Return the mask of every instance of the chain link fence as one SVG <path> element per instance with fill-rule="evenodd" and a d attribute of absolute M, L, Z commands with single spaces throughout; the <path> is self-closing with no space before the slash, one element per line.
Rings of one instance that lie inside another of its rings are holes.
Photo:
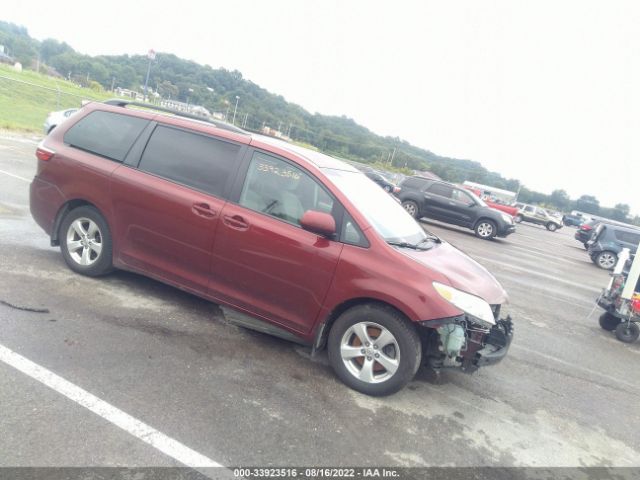
<path fill-rule="evenodd" d="M 72 108 L 79 108 L 84 100 L 103 100 L 109 94 L 86 89 L 86 95 L 80 95 L 66 91 L 64 86 L 59 86 L 57 81 L 51 82 L 56 86 L 55 88 L 39 85 L 28 81 L 16 79 L 0 74 L 0 128 L 29 131 L 42 131 L 43 123 L 50 112 Z"/>

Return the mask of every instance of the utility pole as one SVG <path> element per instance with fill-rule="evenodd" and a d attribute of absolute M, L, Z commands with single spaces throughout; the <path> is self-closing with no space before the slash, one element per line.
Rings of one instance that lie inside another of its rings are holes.
<path fill-rule="evenodd" d="M 390 160 L 391 165 L 393 165 L 393 161 L 395 156 L 396 150 L 395 146 L 391 157 L 391 162 Z"/>
<path fill-rule="evenodd" d="M 115 81 L 115 77 L 112 77 L 111 91 L 113 92 L 114 91 Z"/>
<path fill-rule="evenodd" d="M 242 128 L 245 128 L 246 126 L 248 115 L 248 113 L 245 113 L 244 122 L 243 120 Z"/>
<path fill-rule="evenodd" d="M 147 101 L 147 95 L 148 83 L 150 74 L 151 64 L 152 62 L 155 58 L 155 51 L 152 49 L 150 49 L 147 54 L 149 61 L 146 76 L 144 88 L 144 101 Z"/>
<path fill-rule="evenodd" d="M 237 110 L 239 99 L 240 98 L 237 94 L 235 97 L 236 98 L 236 102 L 234 110 L 232 124 L 236 125 L 235 124 L 235 121 Z"/>

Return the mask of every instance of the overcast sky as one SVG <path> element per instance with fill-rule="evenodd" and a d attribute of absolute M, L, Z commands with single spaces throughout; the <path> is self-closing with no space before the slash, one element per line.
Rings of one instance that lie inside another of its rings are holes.
<path fill-rule="evenodd" d="M 441 155 L 472 159 L 506 176 L 519 178 L 527 187 L 548 193 L 562 187 L 574 198 L 582 194 L 595 194 L 605 206 L 627 202 L 640 215 L 640 25 L 640 1 L 535 0 L 475 1 L 353 1 L 338 0 L 202 1 L 63 1 L 11 0 L 3 2 L 0 18 L 26 26 L 35 39 L 56 38 L 85 54 L 143 54 L 150 48 L 207 64 L 241 71 L 244 77 L 314 112 L 349 116 L 379 134 L 397 136 Z"/>

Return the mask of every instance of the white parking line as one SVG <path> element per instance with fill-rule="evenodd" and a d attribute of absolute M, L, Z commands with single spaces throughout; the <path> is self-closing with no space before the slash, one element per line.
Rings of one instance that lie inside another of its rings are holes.
<path fill-rule="evenodd" d="M 222 465 L 173 439 L 70 382 L 41 366 L 33 362 L 4 346 L 0 344 L 0 361 L 16 369 L 91 411 L 168 456 L 189 467 L 196 468 L 221 467 Z"/>
<path fill-rule="evenodd" d="M 7 175 L 12 177 L 23 181 L 29 183 L 31 183 L 31 180 L 14 174 L 1 170 L 0 169 L 0 173 Z"/>

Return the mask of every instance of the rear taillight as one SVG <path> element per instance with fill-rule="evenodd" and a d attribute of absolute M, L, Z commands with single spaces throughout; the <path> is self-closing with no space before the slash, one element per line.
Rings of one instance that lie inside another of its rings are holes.
<path fill-rule="evenodd" d="M 589 231 L 593 229 L 593 227 L 588 225 L 583 225 L 579 228 L 584 231 Z"/>
<path fill-rule="evenodd" d="M 401 190 L 401 188 L 397 186 L 394 186 L 393 189 L 393 193 L 399 193 Z"/>
<path fill-rule="evenodd" d="M 36 156 L 39 160 L 44 161 L 48 161 L 55 155 L 54 151 L 43 146 L 38 146 L 36 150 Z"/>

